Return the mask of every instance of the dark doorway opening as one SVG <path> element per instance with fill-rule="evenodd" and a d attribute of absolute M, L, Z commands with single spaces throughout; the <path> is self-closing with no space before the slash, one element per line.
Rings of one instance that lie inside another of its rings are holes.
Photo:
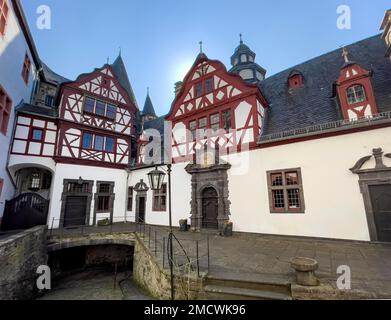
<path fill-rule="evenodd" d="M 139 223 L 144 223 L 145 221 L 146 203 L 146 198 L 144 197 L 139 197 L 138 200 L 138 207 L 136 221 Z"/>
<path fill-rule="evenodd" d="M 211 187 L 209 187 L 204 190 L 202 194 L 202 226 L 203 228 L 212 229 L 218 229 L 218 195 L 215 189 Z"/>
<path fill-rule="evenodd" d="M 52 274 L 55 279 L 88 270 L 100 270 L 103 272 L 113 273 L 115 269 L 119 272 L 126 272 L 131 273 L 133 269 L 133 265 L 134 247 L 123 245 L 100 245 L 98 246 L 87 246 L 70 248 L 52 252 L 49 255 L 49 265 L 52 271 Z"/>
<path fill-rule="evenodd" d="M 374 217 L 376 228 L 378 241 L 385 242 L 391 242 L 391 185 L 387 184 L 388 185 L 377 185 L 369 186 L 370 195 L 372 204 Z"/>
<path fill-rule="evenodd" d="M 87 208 L 87 197 L 83 196 L 68 196 L 66 199 L 64 218 L 64 227 L 68 227 L 81 226 L 86 224 Z"/>

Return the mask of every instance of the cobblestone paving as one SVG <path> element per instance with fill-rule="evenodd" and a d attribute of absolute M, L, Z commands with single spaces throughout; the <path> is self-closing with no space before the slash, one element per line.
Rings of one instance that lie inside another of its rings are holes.
<path fill-rule="evenodd" d="M 117 285 L 114 289 L 114 284 L 113 275 L 108 273 L 103 273 L 99 270 L 87 271 L 64 278 L 54 285 L 53 289 L 40 298 L 40 300 L 146 300 L 150 299 L 148 296 L 143 294 L 131 280 L 126 280 L 121 283 L 121 286 Z M 125 278 L 124 274 L 118 274 L 118 282 L 124 278 Z"/>

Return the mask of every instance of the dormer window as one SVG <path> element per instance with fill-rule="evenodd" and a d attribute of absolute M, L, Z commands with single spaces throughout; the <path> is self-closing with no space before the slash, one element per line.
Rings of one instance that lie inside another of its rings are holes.
<path fill-rule="evenodd" d="M 347 95 L 349 105 L 362 102 L 366 100 L 366 96 L 364 87 L 361 85 L 356 85 L 349 87 L 347 90 Z"/>
<path fill-rule="evenodd" d="M 290 77 L 289 78 L 289 85 L 290 89 L 294 89 L 297 88 L 302 87 L 304 83 L 304 79 L 302 74 L 301 73 L 296 71 L 296 72 L 291 73 Z"/>

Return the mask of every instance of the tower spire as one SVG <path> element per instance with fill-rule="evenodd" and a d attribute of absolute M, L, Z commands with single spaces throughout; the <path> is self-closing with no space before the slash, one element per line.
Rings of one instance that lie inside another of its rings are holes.
<path fill-rule="evenodd" d="M 349 56 L 348 58 L 349 53 L 346 47 L 343 47 L 342 52 L 342 56 L 344 57 L 345 63 L 349 63 L 350 62 L 349 60 Z"/>
<path fill-rule="evenodd" d="M 240 38 L 240 44 L 243 44 L 242 33 L 239 34 Z"/>
<path fill-rule="evenodd" d="M 200 54 L 204 53 L 203 52 L 203 42 L 201 41 L 199 42 L 200 48 Z"/>

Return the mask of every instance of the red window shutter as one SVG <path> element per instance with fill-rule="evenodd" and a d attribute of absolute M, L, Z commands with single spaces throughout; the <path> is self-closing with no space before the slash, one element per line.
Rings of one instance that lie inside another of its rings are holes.
<path fill-rule="evenodd" d="M 0 85 L 0 132 L 4 135 L 8 134 L 7 133 L 8 126 L 11 112 L 12 105 L 12 101 L 3 88 Z"/>
<path fill-rule="evenodd" d="M 6 0 L 0 0 L 0 35 L 2 38 L 5 34 L 8 17 L 9 9 Z"/>

